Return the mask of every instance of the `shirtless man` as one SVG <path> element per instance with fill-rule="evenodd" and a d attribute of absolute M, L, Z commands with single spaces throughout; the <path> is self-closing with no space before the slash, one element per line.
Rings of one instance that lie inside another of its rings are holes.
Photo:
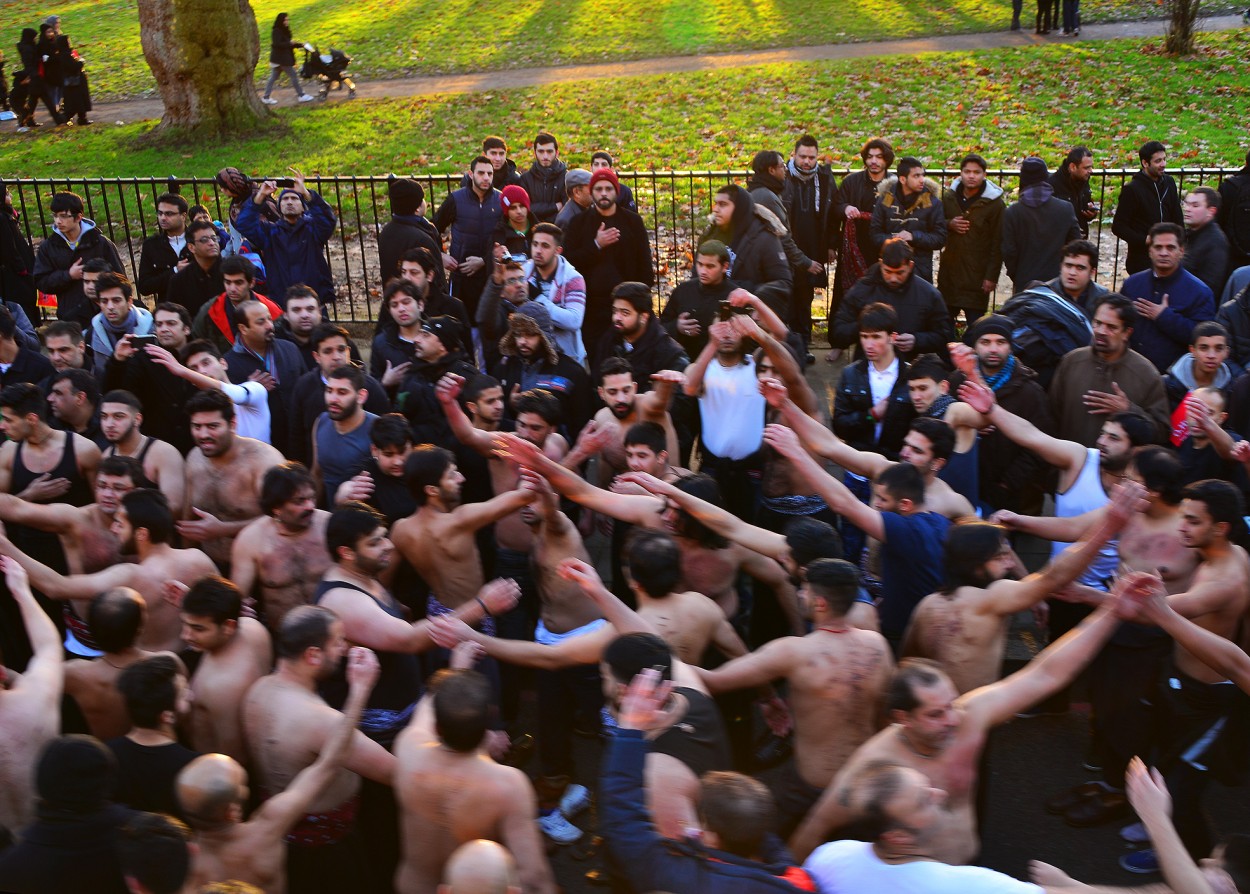
<path fill-rule="evenodd" d="M 255 683 L 243 702 L 244 726 L 253 779 L 262 795 L 271 797 L 289 789 L 301 771 L 313 764 L 327 748 L 343 717 L 317 694 L 317 685 L 335 672 L 348 649 L 342 625 L 331 611 L 318 606 L 299 606 L 288 613 L 275 639 L 276 671 Z M 361 775 L 389 786 L 395 773 L 395 759 L 386 749 L 356 729 L 332 781 L 304 807 L 305 817 L 288 835 L 287 884 L 291 890 L 356 890 L 369 874 L 359 840 L 350 835 L 358 809 Z"/>
<path fill-rule="evenodd" d="M 0 494 L 0 520 L 58 534 L 70 574 L 82 574 L 100 571 L 122 560 L 120 543 L 110 530 L 122 496 L 141 485 L 144 474 L 136 461 L 127 457 L 107 457 L 101 461 L 94 485 L 95 502 L 84 506 L 76 506 L 66 503 L 33 503 L 8 494 Z M 63 613 L 66 626 L 65 647 L 68 652 L 94 658 L 100 651 L 85 620 L 90 604 L 84 599 L 64 602 Z"/>
<path fill-rule="evenodd" d="M 475 536 L 478 530 L 512 515 L 538 496 L 533 487 L 520 478 L 486 502 L 461 504 L 460 497 L 464 476 L 459 472 L 450 451 L 431 445 L 421 445 L 408 457 L 407 476 L 419 509 L 411 516 L 396 522 L 391 532 L 395 547 L 430 585 L 429 612 L 430 617 L 460 608 L 473 600 L 483 585 L 483 574 Z M 445 379 L 440 385 L 440 399 L 444 392 Z M 496 536 L 500 537 L 500 527 L 496 525 Z"/>
<path fill-rule="evenodd" d="M 879 453 L 857 450 L 839 439 L 826 425 L 808 415 L 789 397 L 788 390 L 779 381 L 766 379 L 761 384 L 761 389 L 770 406 L 780 412 L 782 421 L 796 433 L 807 449 L 817 456 L 831 460 L 839 466 L 863 477 L 874 480 L 884 469 L 895 464 Z M 948 460 L 935 455 L 934 440 L 938 435 L 931 431 L 928 435 L 916 430 L 914 425 L 904 439 L 899 461 L 912 464 L 922 473 L 925 483 L 925 504 L 928 509 L 953 520 L 976 515 L 971 503 L 937 476 Z M 975 424 L 981 417 L 964 405 L 957 404 L 948 409 L 946 421 L 949 425 Z"/>
<path fill-rule="evenodd" d="M 191 747 L 200 752 L 225 754 L 241 762 L 247 761 L 240 706 L 251 685 L 268 673 L 272 665 L 272 650 L 269 634 L 261 623 L 253 618 L 242 617 L 243 601 L 240 591 L 230 581 L 212 575 L 196 582 L 183 598 L 181 610 L 182 638 L 191 650 L 203 655 L 189 682 L 193 696 L 190 724 Z"/>
<path fill-rule="evenodd" d="M 675 388 L 684 384 L 684 373 L 671 370 L 659 371 L 651 376 L 652 387 L 650 391 L 639 393 L 637 384 L 634 380 L 632 367 L 622 358 L 609 358 L 600 365 L 597 393 L 604 405 L 591 420 L 591 433 L 609 428 L 614 433 L 612 438 L 597 448 L 605 465 L 600 472 L 600 482 L 605 485 L 612 475 L 622 472 L 628 467 L 622 435 L 631 426 L 639 422 L 650 421 L 663 426 L 668 440 L 668 453 L 670 457 L 678 457 L 678 440 L 668 411 Z"/>
<path fill-rule="evenodd" d="M 318 583 L 332 562 L 325 544 L 325 532 L 330 513 L 315 508 L 315 484 L 304 465 L 292 461 L 268 468 L 262 476 L 258 504 L 264 516 L 249 523 L 235 539 L 231 552 L 232 579 L 246 598 L 251 599 L 259 584 L 261 615 L 271 633 L 276 633 L 286 612 L 299 605 L 310 604 Z"/>
<path fill-rule="evenodd" d="M 1076 628 L 1041 653 L 1022 670 L 988 686 L 960 696 L 949 678 L 933 663 L 923 659 L 907 659 L 901 662 L 887 690 L 886 707 L 891 724 L 862 745 L 846 762 L 789 842 L 796 858 L 803 859 L 827 839 L 832 832 L 860 818 L 847 796 L 851 785 L 864 766 L 882 760 L 905 765 L 922 772 L 949 795 L 947 808 L 934 832 L 932 858 L 959 865 L 974 860 L 979 849 L 975 811 L 978 764 L 990 730 L 1057 689 L 1069 684 L 1101 647 L 1120 622 L 1114 610 L 1118 597 L 1107 601 Z M 1135 584 L 1131 576 L 1117 583 L 1117 592 Z"/>
<path fill-rule="evenodd" d="M 860 577 L 856 567 L 842 560 L 821 559 L 808 566 L 804 585 L 799 590 L 800 603 L 805 605 L 814 629 L 807 636 L 775 639 L 750 654 L 731 661 L 717 669 L 698 671 L 712 694 L 767 684 L 785 678 L 795 730 L 794 770 L 781 791 L 775 792 L 781 814 L 779 827 L 784 835 L 792 831 L 855 749 L 861 745 L 877 730 L 878 701 L 895 668 L 888 644 L 879 633 L 853 628 L 846 617 L 860 590 Z"/>
<path fill-rule="evenodd" d="M 114 390 L 104 394 L 100 404 L 100 425 L 102 433 L 109 443 L 103 454 L 105 458 L 112 456 L 134 457 L 140 464 L 147 479 L 165 494 L 171 505 L 179 511 L 185 506 L 186 475 L 184 457 L 173 445 L 142 434 L 140 428 L 143 421 L 142 405 L 134 394 L 123 390 Z"/>
<path fill-rule="evenodd" d="M 212 561 L 199 549 L 175 549 L 170 544 L 174 531 L 174 516 L 163 494 L 153 489 L 137 489 L 124 495 L 110 528 L 119 541 L 122 554 L 137 556 L 137 563 L 120 563 L 91 574 L 63 576 L 19 551 L 4 537 L 0 536 L 0 552 L 14 557 L 26 568 L 34 586 L 55 600 L 88 599 L 98 593 L 119 587 L 131 587 L 142 596 L 147 606 L 148 620 L 139 640 L 141 648 L 156 651 L 176 651 L 180 646 L 180 624 L 176 602 L 181 594 L 172 592 L 171 581 L 188 588 L 202 578 L 217 573 Z"/>
<path fill-rule="evenodd" d="M 708 769 L 728 769 L 729 758 L 719 715 L 696 671 L 659 635 L 655 622 L 657 618 L 671 630 L 682 626 L 674 610 L 680 599 L 671 606 L 658 599 L 659 608 L 644 602 L 636 613 L 604 587 L 593 566 L 572 558 L 560 564 L 559 574 L 577 585 L 610 622 L 599 630 L 550 645 L 486 638 L 462 623 L 439 618 L 431 632 L 442 647 L 450 647 L 470 639 L 478 644 L 486 654 L 509 663 L 549 670 L 598 662 L 605 698 L 614 711 L 630 680 L 643 667 L 652 667 L 653 660 L 642 666 L 612 669 L 606 656 L 614 643 L 628 634 L 645 634 L 656 644 L 651 657 L 672 665 L 672 679 L 691 693 L 685 703 L 697 702 L 700 722 L 714 716 L 714 729 L 700 728 L 698 740 L 680 757 L 665 753 L 652 753 L 647 762 L 647 793 L 649 809 L 662 835 L 675 839 L 684 837 L 689 829 L 697 825 L 698 778 Z M 725 620 L 722 613 L 711 625 L 708 613 L 696 607 L 690 618 L 702 617 L 707 625 L 702 638 L 689 637 L 682 644 L 698 661 Z M 655 543 L 646 543 L 640 548 L 652 553 L 656 563 L 638 561 L 640 573 L 644 564 L 660 578 L 666 565 L 671 573 L 674 551 L 657 550 Z M 681 726 L 681 716 L 676 716 L 672 724 Z"/>
<path fill-rule="evenodd" d="M 733 619 L 738 612 L 737 576 L 741 571 L 773 589 L 783 604 L 794 599 L 793 588 L 783 571 L 776 563 L 742 546 L 727 541 L 663 499 L 632 493 L 616 493 L 593 486 L 578 475 L 543 456 L 539 451 L 514 437 L 503 435 L 497 441 L 500 450 L 519 463 L 548 479 L 557 492 L 587 508 L 640 527 L 671 532 L 681 548 L 681 565 L 684 589 L 707 595 L 717 603 L 726 617 Z M 719 490 L 710 476 L 693 474 L 678 478 L 676 486 L 708 502 L 718 502 Z"/>
<path fill-rule="evenodd" d="M 74 659 L 65 664 L 65 692 L 75 700 L 86 721 L 91 734 L 102 741 L 125 735 L 131 727 L 131 722 L 116 684 L 121 672 L 130 665 L 162 653 L 152 652 L 137 647 L 135 643 L 145 625 L 147 609 L 141 595 L 130 587 L 120 587 L 99 594 L 91 600 L 86 621 L 102 654 L 99 659 Z"/>
<path fill-rule="evenodd" d="M 0 669 L 5 674 L 0 694 L 0 728 L 5 729 L 5 747 L 0 750 L 0 826 L 14 831 L 22 829 L 33 819 L 35 803 L 34 779 L 36 763 L 45 746 L 58 736 L 60 723 L 59 709 L 63 687 L 63 660 L 60 638 L 54 624 L 32 595 L 25 571 L 12 558 L 0 557 L 0 565 L 10 595 L 17 604 L 33 654 L 20 677 L 5 668 Z"/>
<path fill-rule="evenodd" d="M 176 795 L 195 834 L 190 888 L 197 890 L 204 885 L 232 880 L 248 883 L 270 894 L 283 894 L 287 890 L 286 837 L 338 776 L 356 735 L 355 726 L 379 671 L 376 658 L 366 649 L 354 648 L 348 653 L 347 672 L 349 695 L 343 712 L 323 735 L 323 746 L 313 762 L 297 772 L 285 790 L 265 800 L 245 822 L 242 815 L 248 800 L 248 774 L 236 760 L 223 754 L 205 754 L 187 765 L 178 776 Z"/>
<path fill-rule="evenodd" d="M 556 886 L 534 818 L 537 807 L 533 789 L 522 770 L 494 763 L 483 747 L 493 708 L 489 682 L 476 671 L 455 667 L 468 652 L 461 646 L 450 670 L 435 674 L 412 722 L 396 741 L 396 795 L 401 811 L 402 860 L 395 878 L 395 889 L 410 894 L 435 894 L 447 860 L 458 846 L 481 837 L 498 841 L 516 857 L 523 891 L 539 894 L 554 894 Z"/>
<path fill-rule="evenodd" d="M 1146 491 L 1130 480 L 1117 488 L 1110 503 L 1101 511 L 1101 520 L 1043 569 L 1020 580 L 1007 579 L 1017 561 L 1000 527 L 986 522 L 970 522 L 951 527 L 945 543 L 946 581 L 943 589 L 924 598 L 914 610 L 900 654 L 936 660 L 961 695 L 998 680 L 1011 615 L 1031 607 L 1074 581 L 1097 556 L 1103 545 L 1115 536 L 1130 522 L 1139 503 L 1144 507 Z"/>
<path fill-rule="evenodd" d="M 195 445 L 186 462 L 188 511 L 178 525 L 178 533 L 190 541 L 202 544 L 205 551 L 221 569 L 228 570 L 232 545 L 236 535 L 253 520 L 262 515 L 259 498 L 264 472 L 284 461 L 281 452 L 261 441 L 236 435 L 235 404 L 219 390 L 198 392 L 185 404 Z"/>

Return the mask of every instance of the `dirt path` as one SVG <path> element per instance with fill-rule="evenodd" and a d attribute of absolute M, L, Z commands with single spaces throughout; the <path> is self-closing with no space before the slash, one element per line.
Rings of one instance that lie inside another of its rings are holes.
<path fill-rule="evenodd" d="M 692 56 L 677 56 L 608 63 L 497 71 L 472 74 L 387 80 L 358 84 L 358 96 L 373 99 L 479 92 L 530 87 L 555 82 L 715 70 L 765 64 L 864 58 L 876 56 L 1028 46 L 1059 42 L 1162 36 L 1166 22 L 1160 19 L 1084 26 L 1078 39 L 1064 38 L 1056 32 L 1043 37 L 1026 30 L 943 36 L 918 39 L 823 45 Z M 164 110 L 160 98 L 143 98 L 117 102 L 97 103 L 93 116 L 102 121 L 124 123 L 160 117 Z M 1239 15 L 1210 17 L 1200 24 L 1207 32 L 1243 27 Z M 280 105 L 296 105 L 288 90 L 280 93 Z M 346 92 L 333 94 L 332 102 L 345 101 Z"/>

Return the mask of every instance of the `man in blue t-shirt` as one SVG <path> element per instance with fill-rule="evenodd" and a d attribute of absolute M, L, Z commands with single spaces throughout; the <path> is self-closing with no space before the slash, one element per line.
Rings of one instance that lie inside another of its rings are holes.
<path fill-rule="evenodd" d="M 831 509 L 881 543 L 880 562 L 883 595 L 878 606 L 882 634 L 889 640 L 896 653 L 913 610 L 920 600 L 940 586 L 944 567 L 944 542 L 951 520 L 925 508 L 925 479 L 916 467 L 908 463 L 897 463 L 882 470 L 873 481 L 871 505 L 865 505 L 842 483 L 825 472 L 809 454 L 793 430 L 779 425 L 769 425 L 765 431 L 765 442 L 790 460 L 796 469 Z"/>

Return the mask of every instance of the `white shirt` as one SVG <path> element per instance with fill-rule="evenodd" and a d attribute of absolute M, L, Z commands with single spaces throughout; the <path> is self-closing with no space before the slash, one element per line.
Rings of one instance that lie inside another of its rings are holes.
<path fill-rule="evenodd" d="M 239 436 L 251 438 L 262 441 L 267 444 L 271 443 L 271 416 L 268 401 L 268 392 L 259 382 L 248 381 L 240 384 L 222 383 L 221 390 L 235 403 L 236 417 L 236 432 Z"/>
<path fill-rule="evenodd" d="M 892 894 L 1042 894 L 1042 888 L 983 867 L 971 866 L 958 866 L 923 860 L 898 864 L 885 863 L 875 854 L 871 843 L 851 840 L 842 840 L 822 845 L 809 856 L 803 867 L 812 876 L 822 894 L 867 894 L 871 892 L 888 892 Z"/>
<path fill-rule="evenodd" d="M 759 449 L 762 443 L 766 403 L 759 390 L 753 358 L 747 354 L 744 362 L 726 368 L 715 357 L 709 364 L 705 373 L 702 394 L 699 399 L 702 426 L 701 439 L 703 446 L 715 456 L 735 460 L 744 459 Z"/>
<path fill-rule="evenodd" d="M 176 256 L 180 255 L 186 244 L 186 240 L 185 229 L 183 234 L 175 237 L 167 237 L 169 243 Z"/>
<path fill-rule="evenodd" d="M 871 401 L 873 406 L 890 396 L 896 384 L 899 372 L 899 361 L 896 355 L 892 363 L 884 370 L 879 371 L 870 360 L 867 364 Z M 874 439 L 879 439 L 883 425 L 883 421 L 876 421 L 874 429 Z"/>

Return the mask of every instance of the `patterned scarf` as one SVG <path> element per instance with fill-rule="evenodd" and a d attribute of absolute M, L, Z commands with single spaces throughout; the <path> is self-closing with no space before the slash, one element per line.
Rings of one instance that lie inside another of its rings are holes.
<path fill-rule="evenodd" d="M 997 392 L 1011 377 L 1014 371 L 1016 364 L 1016 359 L 1013 355 L 1009 355 L 1008 359 L 999 372 L 990 376 L 984 377 L 986 384 L 992 391 Z"/>

